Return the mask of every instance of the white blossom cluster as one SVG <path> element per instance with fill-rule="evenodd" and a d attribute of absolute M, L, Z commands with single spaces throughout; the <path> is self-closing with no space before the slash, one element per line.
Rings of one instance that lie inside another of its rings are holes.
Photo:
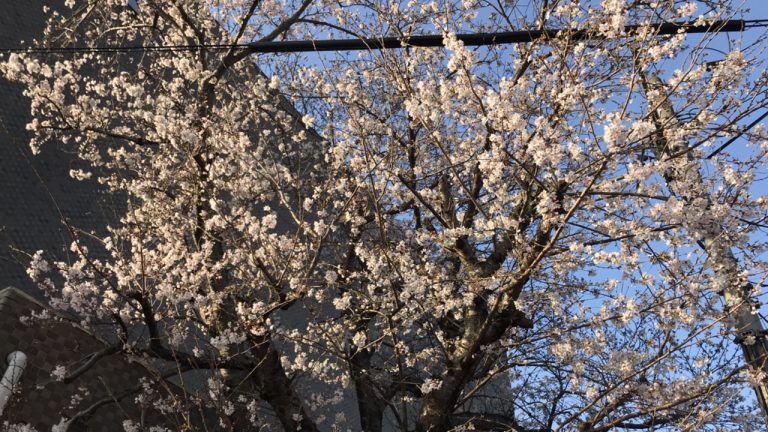
<path fill-rule="evenodd" d="M 75 312 L 88 329 L 109 322 L 123 353 L 152 367 L 173 364 L 189 398 L 164 391 L 165 380 L 146 381 L 135 400 L 177 420 L 204 410 L 220 429 L 367 430 L 474 430 L 492 417 L 511 430 L 738 430 L 757 414 L 743 390 L 766 380 L 738 358 L 739 329 L 766 279 L 765 187 L 768 135 L 763 127 L 752 128 L 730 147 L 707 158 L 761 109 L 767 86 L 761 44 L 745 45 L 719 57 L 706 47 L 722 36 L 710 33 L 695 41 L 683 33 L 659 37 L 653 23 L 685 19 L 712 22 L 732 16 L 736 2 L 605 0 L 601 1 L 517 2 L 398 2 L 195 0 L 141 2 L 140 13 L 124 13 L 125 1 L 72 1 L 69 13 L 52 15 L 48 43 L 69 46 L 136 45 L 205 45 L 201 49 L 50 56 L 11 54 L 0 66 L 5 78 L 23 84 L 31 101 L 30 144 L 36 153 L 55 143 L 77 153 L 84 165 L 70 174 L 78 180 L 97 182 L 126 201 L 124 211 L 102 239 L 73 230 L 70 261 L 33 253 L 28 272 L 59 308 Z M 435 33 L 443 35 L 444 47 L 327 54 L 320 57 L 251 56 L 220 43 Z M 558 36 L 516 45 L 469 47 L 457 36 L 467 32 L 510 31 L 522 28 L 559 28 Z M 147 426 L 129 420 L 121 426 L 130 432 Z M 186 381 L 188 370 L 202 371 L 202 379 Z M 593 39 L 568 36 L 586 28 Z M 52 374 L 62 380 L 68 371 L 61 367 Z"/>

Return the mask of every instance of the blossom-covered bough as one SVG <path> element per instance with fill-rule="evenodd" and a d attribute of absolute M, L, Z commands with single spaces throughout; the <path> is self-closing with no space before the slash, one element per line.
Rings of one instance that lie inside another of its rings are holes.
<path fill-rule="evenodd" d="M 762 334 L 744 334 L 735 318 L 759 300 L 765 277 L 765 217 L 766 131 L 759 125 L 710 160 L 705 157 L 767 107 L 763 42 L 725 45 L 716 29 L 700 37 L 656 35 L 654 23 L 694 20 L 704 23 L 740 16 L 737 1 L 525 1 L 401 2 L 365 1 L 144 0 L 137 14 L 121 0 L 83 0 L 53 15 L 43 46 L 195 46 L 187 49 L 12 55 L 1 66 L 6 77 L 24 84 L 32 103 L 32 148 L 43 152 L 48 141 L 69 146 L 93 167 L 91 172 L 72 172 L 76 178 L 94 177 L 125 201 L 125 214 L 98 240 L 72 229 L 74 262 L 47 262 L 43 251 L 34 255 L 29 271 L 57 307 L 75 312 L 85 325 L 116 342 L 107 348 L 159 369 L 157 382 L 147 382 L 139 400 L 161 407 L 178 428 L 201 428 L 193 419 L 200 406 L 215 414 L 217 427 L 231 429 L 446 431 L 451 430 L 582 431 L 637 430 L 745 430 L 763 421 L 749 389 L 765 380 L 757 358 L 746 364 L 733 336 L 746 346 L 764 343 Z M 253 56 L 231 44 L 267 40 L 436 33 L 445 34 L 445 47 L 305 56 Z M 595 37 L 572 40 L 567 31 L 528 44 L 467 49 L 455 33 L 546 28 L 589 29 Z M 190 398 L 156 391 L 166 378 L 189 386 Z M 73 379 L 83 369 L 57 370 L 62 379 Z M 196 381 L 185 376 L 196 369 L 205 371 Z"/>

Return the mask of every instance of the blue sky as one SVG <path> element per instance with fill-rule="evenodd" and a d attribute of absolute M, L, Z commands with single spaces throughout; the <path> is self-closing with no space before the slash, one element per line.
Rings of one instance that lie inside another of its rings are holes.
<path fill-rule="evenodd" d="M 768 18 L 768 3 L 764 0 L 747 0 L 745 3 L 748 8 L 753 9 L 747 16 L 748 19 Z"/>

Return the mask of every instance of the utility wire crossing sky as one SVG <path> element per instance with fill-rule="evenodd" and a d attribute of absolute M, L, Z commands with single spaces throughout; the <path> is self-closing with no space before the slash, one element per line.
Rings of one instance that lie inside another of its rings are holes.
<path fill-rule="evenodd" d="M 261 41 L 244 44 L 151 45 L 135 46 L 55 47 L 38 47 L 30 48 L 10 47 L 0 48 L 0 53 L 52 54 L 83 53 L 192 51 L 201 49 L 212 50 L 229 50 L 233 48 L 247 50 L 253 53 L 276 53 L 350 51 L 393 49 L 412 47 L 444 47 L 444 37 L 440 35 L 417 35 L 402 37 L 379 37 L 333 40 Z M 566 33 L 572 40 L 590 40 L 601 39 L 600 35 L 588 29 L 575 30 L 567 29 L 536 29 L 507 32 L 459 34 L 455 36 L 467 46 L 481 46 L 507 44 L 527 43 L 542 39 L 548 39 Z M 657 35 L 672 35 L 682 31 L 688 34 L 718 32 L 737 32 L 752 28 L 768 27 L 768 18 L 754 20 L 722 20 L 707 24 L 698 24 L 694 22 L 671 22 L 652 24 L 651 27 L 655 27 Z M 648 26 L 634 25 L 624 26 L 625 33 L 631 34 Z"/>

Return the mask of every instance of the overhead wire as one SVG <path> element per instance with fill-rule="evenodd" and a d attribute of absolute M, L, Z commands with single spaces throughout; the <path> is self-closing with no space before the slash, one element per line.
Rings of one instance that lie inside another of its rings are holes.
<path fill-rule="evenodd" d="M 349 39 L 301 40 L 277 41 L 259 41 L 241 44 L 144 45 L 45 47 L 0 47 L 0 53 L 20 53 L 37 55 L 56 54 L 124 53 L 143 52 L 174 52 L 208 50 L 213 51 L 222 51 L 238 49 L 253 53 L 282 53 L 350 51 L 398 49 L 410 47 L 445 47 L 445 37 L 441 35 L 415 35 L 399 37 L 377 37 Z M 577 41 L 604 39 L 600 34 L 588 29 L 533 29 L 505 32 L 471 33 L 456 34 L 456 38 L 466 46 L 482 46 L 526 43 L 554 38 L 563 35 Z M 652 28 L 655 35 L 694 34 L 733 32 L 740 32 L 750 29 L 768 27 L 768 19 L 737 20 L 733 19 L 702 23 L 696 21 L 682 22 L 668 22 L 643 25 L 624 25 L 624 33 L 628 35 L 636 34 L 641 29 Z M 767 111 L 753 122 L 706 157 L 710 159 L 721 152 L 768 115 Z"/>
<path fill-rule="evenodd" d="M 739 138 L 756 126 L 765 118 L 768 117 L 768 110 L 744 128 L 738 133 L 716 149 L 706 156 L 705 159 L 711 159 L 720 153 L 732 144 Z"/>
<path fill-rule="evenodd" d="M 445 47 L 445 39 L 443 35 L 415 35 L 399 37 L 377 37 L 349 39 L 301 40 L 275 41 L 259 41 L 240 44 L 147 45 L 83 46 L 59 47 L 0 47 L 0 53 L 49 54 L 66 54 L 193 51 L 204 50 L 217 51 L 235 49 L 239 49 L 254 53 L 280 53 L 348 51 L 396 49 L 411 47 Z M 554 38 L 565 34 L 572 40 L 597 40 L 605 37 L 590 29 L 533 29 L 505 32 L 473 33 L 456 34 L 456 39 L 463 42 L 465 46 L 481 46 L 526 43 Z M 756 28 L 768 27 L 768 18 L 754 20 L 720 20 L 708 23 L 690 22 L 668 22 L 643 25 L 626 25 L 623 32 L 630 35 L 635 34 L 641 29 L 652 28 L 656 35 L 673 35 L 682 32 L 689 34 L 697 34 L 719 32 L 738 32 Z"/>

